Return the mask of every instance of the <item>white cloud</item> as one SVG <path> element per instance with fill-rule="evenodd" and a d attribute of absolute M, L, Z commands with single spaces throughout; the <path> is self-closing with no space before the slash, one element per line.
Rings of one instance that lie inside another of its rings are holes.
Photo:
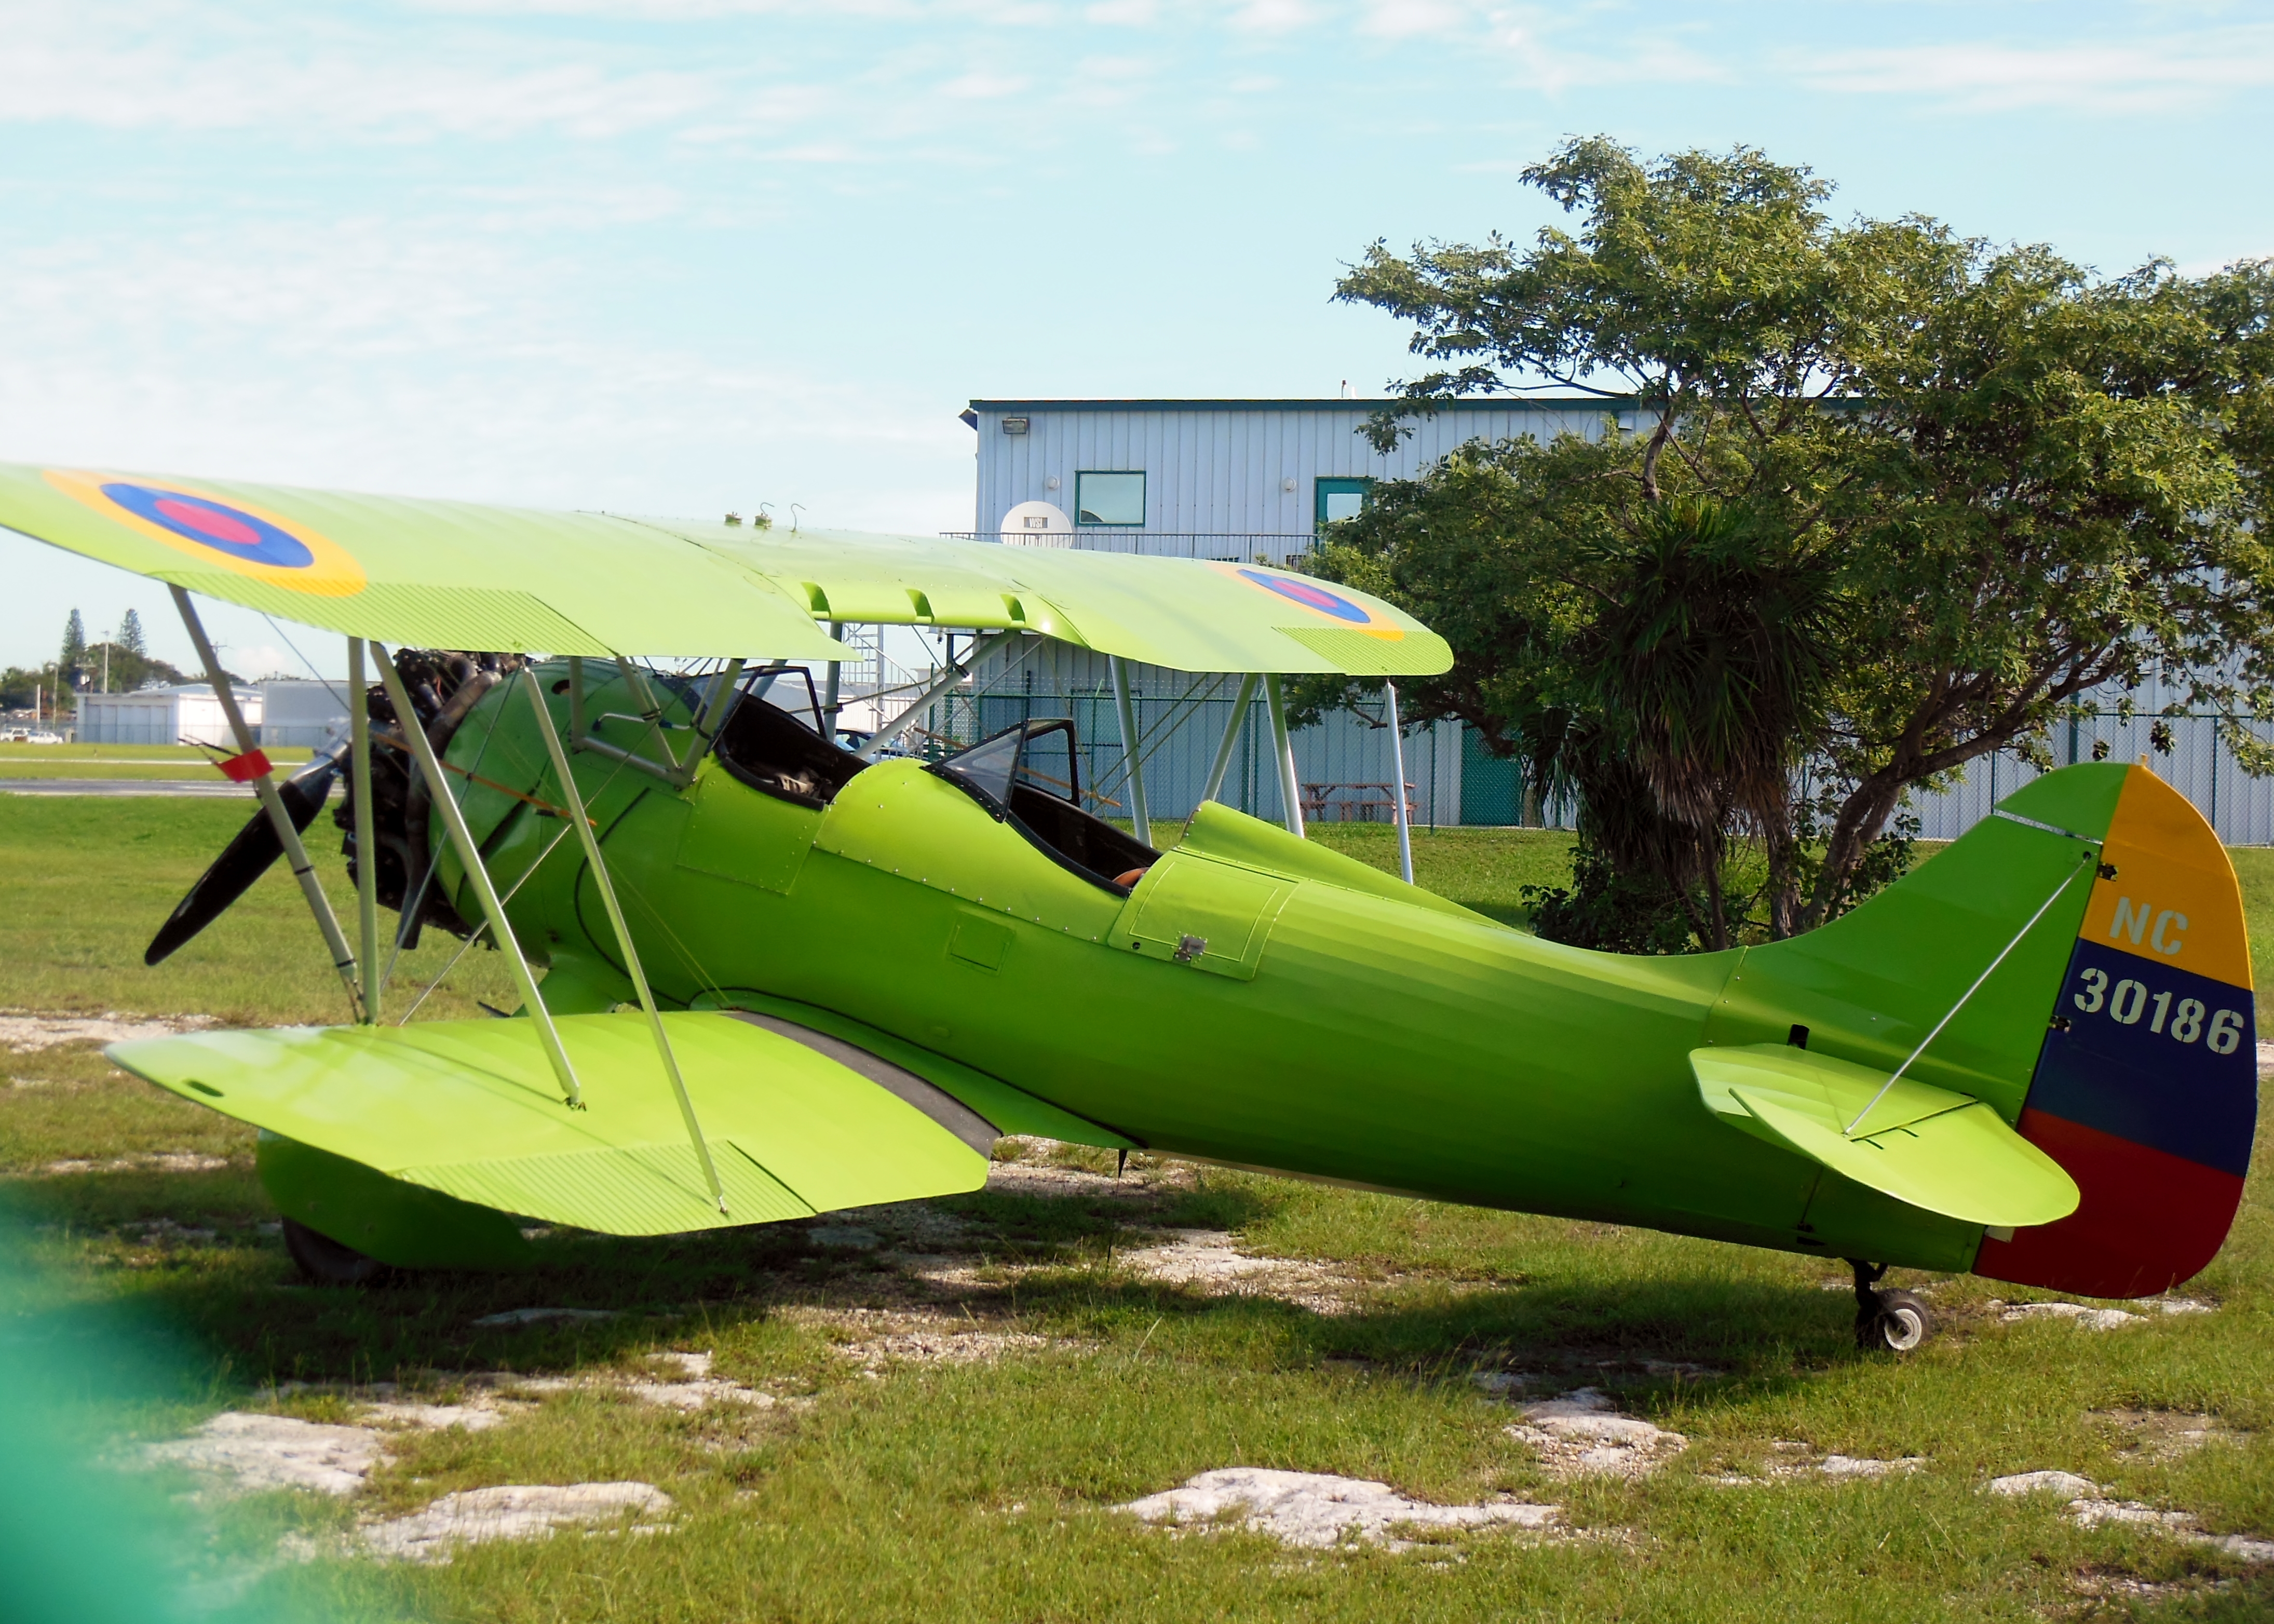
<path fill-rule="evenodd" d="M 261 225 L 161 241 L 112 240 L 0 259 L 0 283 L 11 290 L 11 320 L 0 326 L 0 444 L 25 460 L 568 506 L 674 512 L 802 500 L 815 520 L 859 527 L 963 521 L 963 503 L 941 503 L 936 489 L 968 455 L 950 403 L 901 388 L 771 363 L 745 339 L 704 350 L 593 327 L 581 272 L 516 239 L 444 221 L 413 226 L 373 219 L 321 231 Z"/>
<path fill-rule="evenodd" d="M 966 73 L 940 86 L 940 94 L 952 99 L 972 101 L 996 100 L 1014 95 L 1028 88 L 1032 80 L 1023 76 L 998 74 L 983 69 Z"/>
<path fill-rule="evenodd" d="M 2199 107 L 2205 99 L 2274 86 L 2274 26 L 2253 26 L 2087 43 L 2037 46 L 1962 42 L 1826 53 L 1790 60 L 1795 73 L 1818 88 L 1846 93 L 1914 96 L 1978 112 L 2053 105 L 2084 110 L 2146 112 Z"/>
<path fill-rule="evenodd" d="M 683 120 L 719 102 L 726 77 L 716 71 L 659 69 L 613 71 L 594 61 L 478 60 L 471 50 L 456 61 L 333 37 L 286 43 L 220 35 L 199 39 L 102 26 L 99 13 L 89 12 L 83 26 L 67 25 L 45 37 L 17 35 L 0 56 L 0 122 L 64 121 L 123 130 L 168 128 L 188 131 L 279 128 L 301 135 L 318 130 L 500 137 L 545 130 L 581 138 L 607 137 Z"/>
<path fill-rule="evenodd" d="M 1451 35 L 1466 31 L 1474 21 L 1471 7 L 1456 0 L 1367 0 L 1359 24 L 1359 33 L 1390 39 Z"/>
<path fill-rule="evenodd" d="M 1491 45 L 1512 63 L 1525 88 L 1554 97 L 1571 89 L 1634 84 L 1708 83 L 1735 77 L 1728 65 L 1687 42 L 1677 31 L 1631 34 L 1613 54 L 1575 48 L 1562 42 L 1577 34 L 1593 34 L 1581 26 L 1588 19 L 1526 8 L 1522 11 L 1495 14 L 1487 37 Z"/>
<path fill-rule="evenodd" d="M 1305 0 L 1244 0 L 1227 17 L 1228 25 L 1238 31 L 1262 34 L 1285 34 L 1304 27 L 1317 20 L 1317 14 Z"/>

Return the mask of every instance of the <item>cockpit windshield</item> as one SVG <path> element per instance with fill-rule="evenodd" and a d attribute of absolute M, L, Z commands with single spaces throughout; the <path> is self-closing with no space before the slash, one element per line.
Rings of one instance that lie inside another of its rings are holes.
<path fill-rule="evenodd" d="M 826 739 L 821 733 L 822 708 L 809 672 L 794 668 L 755 672 L 719 732 L 716 748 L 721 763 L 733 777 L 764 793 L 816 808 L 829 803 L 841 786 L 870 764 Z"/>
<path fill-rule="evenodd" d="M 1126 892 L 1159 853 L 1082 807 L 1078 741 L 1071 719 L 1035 718 L 1018 724 L 935 764 L 931 770 L 961 787 L 1060 863 L 1096 883 Z"/>

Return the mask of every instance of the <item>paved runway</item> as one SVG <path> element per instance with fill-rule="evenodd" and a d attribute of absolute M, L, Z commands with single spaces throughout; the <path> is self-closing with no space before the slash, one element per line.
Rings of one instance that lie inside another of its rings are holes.
<path fill-rule="evenodd" d="M 132 796 L 163 796 L 253 800 L 247 787 L 222 779 L 91 779 L 53 778 L 0 778 L 0 793 L 14 794 L 112 797 Z"/>

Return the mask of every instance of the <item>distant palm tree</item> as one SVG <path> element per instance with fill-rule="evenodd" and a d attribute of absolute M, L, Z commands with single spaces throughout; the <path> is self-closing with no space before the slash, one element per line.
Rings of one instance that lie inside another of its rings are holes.
<path fill-rule="evenodd" d="M 1771 859 L 1771 934 L 1790 930 L 1798 898 L 1788 879 L 1793 853 L 1792 776 L 1823 701 L 1844 608 L 1832 558 L 1752 523 L 1743 511 L 1705 500 L 1651 503 L 1632 539 L 1596 550 L 1603 606 L 1581 643 L 1585 710 L 1600 721 L 1571 735 L 1579 757 L 1569 764 L 1596 820 L 1594 833 L 1618 866 L 1657 873 L 1689 898 L 1694 886 L 1705 896 L 1689 906 L 1701 941 L 1712 949 L 1730 945 L 1732 929 L 1721 872 L 1731 833 L 1758 837 Z"/>

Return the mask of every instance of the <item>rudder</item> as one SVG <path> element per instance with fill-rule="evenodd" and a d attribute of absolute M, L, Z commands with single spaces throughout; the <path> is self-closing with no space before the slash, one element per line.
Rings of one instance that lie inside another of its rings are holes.
<path fill-rule="evenodd" d="M 2220 1249 L 2239 1206 L 2255 1137 L 2257 1106 L 2253 976 L 2239 886 L 2224 846 L 2194 805 L 2143 766 L 2129 767 L 2102 848 L 2100 867 L 2016 1128 L 2068 1171 L 2082 1192 L 2078 1211 L 2053 1223 L 1985 1237 L 1974 1271 L 1999 1280 L 2094 1296 L 2131 1297 L 2165 1290 L 2198 1273 Z"/>

